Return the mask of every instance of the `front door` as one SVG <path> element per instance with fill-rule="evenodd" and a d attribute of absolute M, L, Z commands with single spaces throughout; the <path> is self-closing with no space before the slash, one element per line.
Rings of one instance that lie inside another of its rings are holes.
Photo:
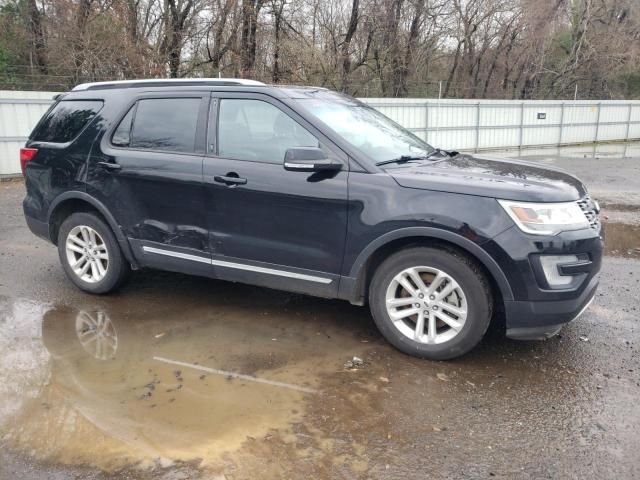
<path fill-rule="evenodd" d="M 336 294 L 344 249 L 347 224 L 347 197 L 348 163 L 342 153 L 308 123 L 284 104 L 266 95 L 229 93 L 216 95 L 211 104 L 208 138 L 208 150 L 203 169 L 213 265 L 218 277 L 277 288 L 331 296 Z M 320 147 L 330 156 L 344 163 L 342 171 L 327 173 L 286 171 L 283 166 L 286 149 L 299 146 Z"/>

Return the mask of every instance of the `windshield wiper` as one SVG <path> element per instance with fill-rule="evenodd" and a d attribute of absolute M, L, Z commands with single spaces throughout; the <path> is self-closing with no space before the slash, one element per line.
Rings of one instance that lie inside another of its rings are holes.
<path fill-rule="evenodd" d="M 405 155 L 389 160 L 379 161 L 374 165 L 379 166 L 396 163 L 400 164 L 410 162 L 410 161 L 421 160 L 428 158 L 428 156 L 416 156 Z"/>
<path fill-rule="evenodd" d="M 439 156 L 455 156 L 458 152 L 449 152 L 436 148 L 429 153 L 425 155 L 420 156 L 404 155 L 393 159 L 377 162 L 375 166 L 380 166 L 394 163 L 401 164 L 406 163 L 411 161 L 424 160 L 430 159 Z"/>
<path fill-rule="evenodd" d="M 425 158 L 428 159 L 441 154 L 447 154 L 447 152 L 440 150 L 442 149 L 436 148 L 428 154 Z"/>

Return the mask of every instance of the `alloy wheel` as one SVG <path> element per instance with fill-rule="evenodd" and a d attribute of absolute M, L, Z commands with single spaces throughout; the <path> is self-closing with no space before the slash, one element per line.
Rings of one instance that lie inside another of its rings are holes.
<path fill-rule="evenodd" d="M 436 268 L 424 266 L 405 268 L 391 280 L 386 292 L 386 310 L 393 324 L 403 335 L 412 340 L 424 344 L 439 344 L 449 341 L 459 334 L 466 322 L 468 311 L 466 296 L 459 283 L 447 273 Z"/>
<path fill-rule="evenodd" d="M 78 225 L 71 230 L 67 236 L 65 248 L 68 263 L 74 273 L 82 280 L 89 283 L 95 283 L 100 281 L 106 276 L 109 266 L 109 254 L 105 242 L 95 229 L 85 225 Z"/>

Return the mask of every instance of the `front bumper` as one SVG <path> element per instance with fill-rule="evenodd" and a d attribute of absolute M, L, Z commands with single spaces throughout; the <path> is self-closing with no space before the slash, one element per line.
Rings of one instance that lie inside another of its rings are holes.
<path fill-rule="evenodd" d="M 558 333 L 565 324 L 578 318 L 588 307 L 594 299 L 599 280 L 598 276 L 594 276 L 580 296 L 574 299 L 555 301 L 505 301 L 505 313 L 508 320 L 506 334 L 508 338 L 519 340 L 540 340 L 549 338 Z"/>
<path fill-rule="evenodd" d="M 487 244 L 485 248 L 497 261 L 508 279 L 513 295 L 509 298 L 503 294 L 507 337 L 525 340 L 549 338 L 559 332 L 563 325 L 575 319 L 583 312 L 594 297 L 598 285 L 604 245 L 603 233 L 600 228 L 566 232 L 553 236 L 534 236 L 523 233 L 516 227 L 503 232 Z M 558 264 L 561 275 L 569 275 L 574 279 L 565 286 L 553 288 L 545 280 L 540 265 L 540 257 L 545 255 L 558 256 L 570 255 L 577 256 L 581 261 L 571 264 Z"/>

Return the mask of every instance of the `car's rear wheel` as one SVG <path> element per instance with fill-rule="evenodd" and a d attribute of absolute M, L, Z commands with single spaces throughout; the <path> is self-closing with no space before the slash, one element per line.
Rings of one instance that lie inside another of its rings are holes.
<path fill-rule="evenodd" d="M 493 304 L 489 283 L 481 270 L 475 262 L 457 251 L 443 248 L 415 247 L 398 252 L 388 257 L 376 270 L 369 291 L 369 301 L 372 314 L 377 326 L 386 339 L 398 349 L 410 355 L 437 360 L 451 359 L 465 354 L 479 343 L 489 326 Z"/>
<path fill-rule="evenodd" d="M 102 219 L 92 213 L 80 212 L 71 215 L 63 222 L 59 230 L 58 239 L 58 248 L 60 260 L 67 275 L 80 289 L 92 293 L 107 293 L 117 288 L 127 277 L 130 271 L 130 266 L 124 256 L 112 232 Z"/>

